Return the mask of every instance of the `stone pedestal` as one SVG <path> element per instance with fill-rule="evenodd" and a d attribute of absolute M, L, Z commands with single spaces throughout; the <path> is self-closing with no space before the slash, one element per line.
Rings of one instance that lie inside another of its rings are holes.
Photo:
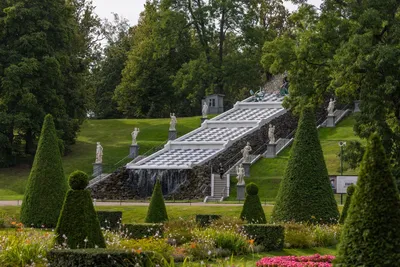
<path fill-rule="evenodd" d="M 326 127 L 332 128 L 335 127 L 335 122 L 336 116 L 334 115 L 328 115 L 327 118 L 327 122 Z"/>
<path fill-rule="evenodd" d="M 354 108 L 353 112 L 360 112 L 359 103 L 360 105 L 360 100 L 355 100 L 354 103 Z"/>
<path fill-rule="evenodd" d="M 277 143 L 268 143 L 267 146 L 267 151 L 265 155 L 266 158 L 275 158 L 276 156 L 276 149 Z"/>
<path fill-rule="evenodd" d="M 237 185 L 237 200 L 244 200 L 245 198 L 245 185 Z"/>
<path fill-rule="evenodd" d="M 207 118 L 205 118 L 201 117 L 201 124 L 205 121 L 209 119 Z"/>
<path fill-rule="evenodd" d="M 93 163 L 93 175 L 91 176 L 96 177 L 100 175 L 101 175 L 103 170 L 102 163 Z"/>
<path fill-rule="evenodd" d="M 176 130 L 169 130 L 168 140 L 175 140 L 177 138 L 177 134 Z"/>
<path fill-rule="evenodd" d="M 250 169 L 251 163 L 249 163 L 243 162 L 242 165 L 244 169 L 245 175 L 245 177 L 250 177 Z"/>
<path fill-rule="evenodd" d="M 137 144 L 135 145 L 131 145 L 130 148 L 129 154 L 129 158 L 134 159 L 139 155 L 139 145 Z"/>

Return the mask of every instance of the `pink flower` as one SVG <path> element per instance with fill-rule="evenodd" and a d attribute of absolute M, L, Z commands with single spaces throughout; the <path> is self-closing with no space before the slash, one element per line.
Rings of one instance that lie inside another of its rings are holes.
<path fill-rule="evenodd" d="M 263 258 L 256 263 L 256 267 L 332 267 L 332 262 L 335 257 L 331 255 L 322 256 L 317 254 L 310 256 L 287 256 L 267 257 Z"/>

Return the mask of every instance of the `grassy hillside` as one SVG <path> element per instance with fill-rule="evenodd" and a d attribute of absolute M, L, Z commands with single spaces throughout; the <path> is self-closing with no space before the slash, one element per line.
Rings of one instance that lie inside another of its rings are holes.
<path fill-rule="evenodd" d="M 288 147 L 275 158 L 271 159 L 263 158 L 251 167 L 250 178 L 246 179 L 246 183 L 253 182 L 260 186 L 259 194 L 262 200 L 270 202 L 275 200 L 276 195 L 288 161 L 290 151 L 290 147 Z M 335 128 L 319 128 L 319 135 L 321 144 L 324 154 L 325 161 L 327 166 L 329 175 L 340 175 L 340 160 L 338 156 L 340 149 L 337 142 L 341 141 L 360 140 L 357 136 L 354 135 L 353 126 L 355 121 L 353 116 L 349 116 L 338 124 Z M 231 195 L 230 200 L 235 200 L 236 196 L 236 178 L 233 176 L 231 183 Z M 357 175 L 358 170 L 344 170 L 344 175 Z"/>
<path fill-rule="evenodd" d="M 104 149 L 104 153 L 103 160 L 105 172 L 113 170 L 129 160 L 120 161 L 128 155 L 131 142 L 131 133 L 135 127 L 140 127 L 140 133 L 137 140 L 140 147 L 140 155 L 153 148 L 164 144 L 168 137 L 168 133 L 170 118 L 165 119 L 140 119 L 98 120 L 88 120 L 84 123 L 78 136 L 77 143 L 71 147 L 72 152 L 63 158 L 64 171 L 67 176 L 73 171 L 79 169 L 91 174 L 92 172 L 92 164 L 95 160 L 96 142 L 101 142 Z M 13 200 L 22 199 L 30 169 L 30 165 L 20 165 L 12 168 L 0 169 L 0 200 Z M 200 117 L 191 117 L 189 118 L 178 118 L 177 130 L 179 137 L 200 126 Z"/>
<path fill-rule="evenodd" d="M 139 127 L 141 132 L 138 137 L 138 142 L 140 146 L 140 153 L 142 154 L 153 148 L 164 144 L 168 138 L 169 119 L 152 119 L 134 120 L 122 119 L 120 120 L 88 120 L 83 124 L 76 143 L 72 148 L 72 152 L 63 158 L 64 171 L 66 175 L 77 169 L 92 173 L 92 164 L 95 159 L 96 142 L 100 141 L 104 149 L 104 155 L 103 159 L 105 172 L 113 170 L 129 160 L 120 161 L 128 155 L 131 141 L 131 133 L 134 127 Z M 253 181 L 260 186 L 260 196 L 263 201 L 274 201 L 281 180 L 283 176 L 290 152 L 289 147 L 276 158 L 272 159 L 262 159 L 251 167 L 251 178 L 245 182 Z M 343 121 L 335 128 L 323 128 L 319 129 L 320 138 L 329 174 L 338 174 L 340 163 L 337 155 L 339 151 L 338 141 L 360 140 L 353 133 L 354 118 L 350 116 Z M 30 165 L 20 165 L 14 168 L 0 169 L 0 200 L 13 200 L 22 199 L 30 169 Z M 178 118 L 177 130 L 180 136 L 200 126 L 200 117 L 192 117 L 190 118 Z M 235 187 L 236 179 L 232 177 L 231 196 L 232 201 L 236 196 Z M 346 170 L 345 174 L 356 174 L 358 170 Z"/>

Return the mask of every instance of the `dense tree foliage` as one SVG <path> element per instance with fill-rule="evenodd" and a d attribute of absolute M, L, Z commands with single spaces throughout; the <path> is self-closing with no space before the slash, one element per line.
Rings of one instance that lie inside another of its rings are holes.
<path fill-rule="evenodd" d="M 354 195 L 352 197 L 350 207 L 341 236 L 341 241 L 339 246 L 337 258 L 334 266 L 397 266 L 400 261 L 400 204 L 399 193 L 383 148 L 381 139 L 375 133 L 370 139 L 361 166 L 359 177 Z"/>
<path fill-rule="evenodd" d="M 400 40 L 399 24 L 400 20 L 398 13 L 400 2 L 389 0 L 365 0 L 361 1 L 345 0 L 324 0 L 320 12 L 311 6 L 304 3 L 298 13 L 291 16 L 290 21 L 293 26 L 288 33 L 264 45 L 263 66 L 272 73 L 278 73 L 287 70 L 289 74 L 290 86 L 290 96 L 286 101 L 286 106 L 298 111 L 303 104 L 310 102 L 321 104 L 327 95 L 335 93 L 340 100 L 351 104 L 353 100 L 361 99 L 361 112 L 356 118 L 355 132 L 362 138 L 367 138 L 371 133 L 376 131 L 383 137 L 382 142 L 391 162 L 393 174 L 400 181 L 400 107 L 399 103 L 400 99 L 400 68 L 398 59 L 400 52 L 398 44 Z"/>
<path fill-rule="evenodd" d="M 90 9 L 80 14 L 77 9 L 84 0 L 69 1 L 57 0 L 34 0 L 30 1 L 12 0 L 10 1 L 1 1 L 0 8 L 0 79 L 0 145 L 2 149 L 0 155 L 0 166 L 7 166 L 14 163 L 14 155 L 20 153 L 21 144 L 25 145 L 24 153 L 33 154 L 36 148 L 36 140 L 39 135 L 44 116 L 48 113 L 54 116 L 58 135 L 67 145 L 73 143 L 80 124 L 86 113 L 86 94 L 84 84 L 85 77 L 89 63 L 87 59 L 90 48 L 90 40 L 86 40 L 86 35 L 82 28 L 89 30 L 94 26 L 84 25 L 89 20 Z"/>
<path fill-rule="evenodd" d="M 319 141 L 314 112 L 313 108 L 307 106 L 303 110 L 300 119 L 284 176 L 279 189 L 272 215 L 273 221 L 287 221 L 321 223 L 336 223 L 339 218 L 338 208 L 333 194 L 321 146 Z"/>
<path fill-rule="evenodd" d="M 260 62 L 264 41 L 273 39 L 286 31 L 288 13 L 281 0 L 252 0 L 248 1 L 228 0 L 209 1 L 205 0 L 163 0 L 159 1 L 148 1 L 137 26 L 132 31 L 132 45 L 123 74 L 122 82 L 116 91 L 115 98 L 121 111 L 127 116 L 147 117 L 166 116 L 172 111 L 178 112 L 180 116 L 200 113 L 201 100 L 205 95 L 215 93 L 225 94 L 228 104 L 244 97 L 250 89 L 258 90 L 268 76 L 263 69 Z"/>
<path fill-rule="evenodd" d="M 91 80 L 95 91 L 94 94 L 94 102 L 92 108 L 95 114 L 96 118 L 117 118 L 122 116 L 122 114 L 117 107 L 117 103 L 113 98 L 116 87 L 121 83 L 122 75 L 122 70 L 124 69 L 125 65 L 131 45 L 130 34 L 129 29 L 130 29 L 128 21 L 114 14 L 114 20 L 112 23 L 105 21 L 102 26 L 104 30 L 103 31 L 107 41 L 107 45 L 104 50 L 103 56 L 92 70 Z"/>

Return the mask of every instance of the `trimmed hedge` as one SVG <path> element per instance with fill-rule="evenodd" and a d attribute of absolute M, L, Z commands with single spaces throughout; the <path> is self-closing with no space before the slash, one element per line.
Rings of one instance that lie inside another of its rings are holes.
<path fill-rule="evenodd" d="M 77 170 L 72 173 L 71 174 L 69 177 L 69 184 L 72 190 L 84 190 L 87 186 L 89 182 L 89 179 L 87 174 L 81 171 Z"/>
<path fill-rule="evenodd" d="M 289 159 L 282 182 L 281 182 L 272 215 L 272 221 L 286 221 L 320 223 L 337 223 L 339 217 L 339 213 L 338 209 L 331 186 L 316 126 L 315 114 L 313 108 L 309 107 L 305 107 L 302 112 L 293 145 L 290 154 Z"/>
<path fill-rule="evenodd" d="M 207 215 L 197 214 L 196 217 L 196 223 L 198 223 L 201 227 L 205 227 L 211 224 L 212 222 L 221 218 L 221 215 L 217 215 L 213 214 Z"/>
<path fill-rule="evenodd" d="M 40 227 L 44 226 L 50 228 L 54 228 L 57 224 L 58 219 L 63 203 L 65 195 L 68 189 L 67 181 L 63 170 L 62 161 L 58 144 L 58 140 L 54 123 L 53 118 L 50 114 L 45 117 L 35 157 L 28 181 L 26 190 L 22 204 L 20 218 L 22 223 L 29 227 Z"/>
<path fill-rule="evenodd" d="M 56 243 L 61 244 L 66 243 L 70 249 L 83 248 L 93 248 L 97 247 L 102 248 L 106 247 L 105 241 L 102 233 L 95 209 L 94 209 L 90 193 L 88 190 L 75 190 L 71 189 L 67 193 L 65 200 L 59 219 L 56 230 L 55 231 L 57 235 L 56 239 Z M 74 176 L 77 175 L 82 179 L 82 172 L 73 172 L 70 177 L 70 182 L 75 181 Z"/>
<path fill-rule="evenodd" d="M 97 211 L 97 216 L 101 227 L 105 229 L 109 229 L 113 230 L 117 229 L 121 226 L 122 222 L 122 212 L 120 211 Z"/>
<path fill-rule="evenodd" d="M 159 180 L 157 179 L 149 206 L 147 215 L 145 219 L 146 224 L 147 223 L 162 223 L 166 221 L 168 221 L 168 217 L 164 200 L 161 188 L 161 184 Z"/>
<path fill-rule="evenodd" d="M 254 239 L 254 241 L 257 245 L 261 245 L 264 247 L 264 251 L 282 250 L 284 246 L 284 227 L 279 225 L 254 224 L 247 224 L 243 225 L 243 229 L 248 237 Z"/>
<path fill-rule="evenodd" d="M 345 204 L 343 208 L 341 216 L 340 215 L 339 223 L 342 224 L 344 223 L 346 218 L 347 218 L 348 210 L 350 206 L 351 202 L 352 195 L 354 194 L 355 189 L 355 185 L 350 185 L 347 189 L 347 196 Z"/>
<path fill-rule="evenodd" d="M 399 192 L 383 147 L 379 135 L 373 134 L 369 140 L 367 146 L 361 165 L 358 179 L 356 189 L 352 197 L 348 215 L 345 222 L 341 236 L 341 242 L 339 246 L 335 266 L 341 267 L 348 266 L 399 266 L 400 260 L 400 203 Z"/>
<path fill-rule="evenodd" d="M 144 223 L 140 224 L 126 224 L 121 227 L 128 238 L 139 239 L 154 236 L 162 237 L 164 232 L 164 228 L 163 224 Z"/>
<path fill-rule="evenodd" d="M 246 186 L 246 190 L 247 194 L 245 199 L 240 217 L 242 220 L 246 220 L 248 223 L 261 224 L 266 223 L 266 217 L 259 198 L 258 193 L 258 186 L 255 184 L 251 182 Z"/>
<path fill-rule="evenodd" d="M 152 266 L 147 253 L 134 253 L 131 251 L 114 250 L 102 249 L 76 249 L 72 250 L 68 249 L 69 250 L 52 250 L 47 254 L 47 258 L 50 266 L 55 267 L 66 267 L 64 266 L 73 267 L 98 267 L 121 266 L 142 266 L 140 267 Z"/>

